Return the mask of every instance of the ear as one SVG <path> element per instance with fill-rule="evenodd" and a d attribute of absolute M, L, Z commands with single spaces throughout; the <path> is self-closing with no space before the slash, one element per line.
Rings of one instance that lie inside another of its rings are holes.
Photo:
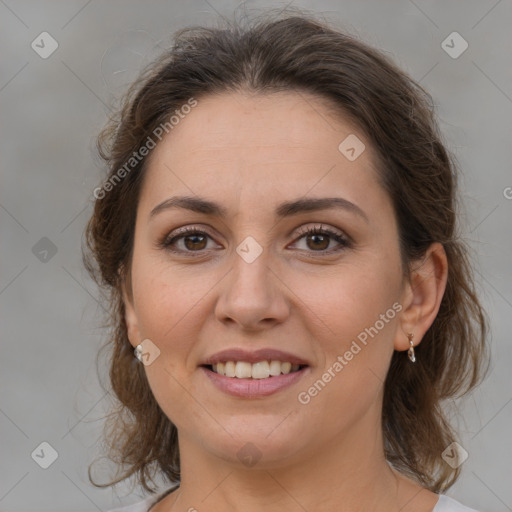
<path fill-rule="evenodd" d="M 403 351 L 409 349 L 408 333 L 414 334 L 414 347 L 419 343 L 436 318 L 446 286 L 448 273 L 448 264 L 446 254 L 442 244 L 435 242 L 428 248 L 423 259 L 413 263 L 411 267 L 410 278 L 405 284 L 402 299 L 403 309 L 400 318 L 400 322 L 394 348 L 398 351 Z"/>
<path fill-rule="evenodd" d="M 129 271 L 127 277 L 122 277 L 121 284 L 121 288 L 124 307 L 124 315 L 127 328 L 127 332 L 130 343 L 134 348 L 141 342 L 140 333 L 136 311 L 134 306 L 133 295 Z"/>

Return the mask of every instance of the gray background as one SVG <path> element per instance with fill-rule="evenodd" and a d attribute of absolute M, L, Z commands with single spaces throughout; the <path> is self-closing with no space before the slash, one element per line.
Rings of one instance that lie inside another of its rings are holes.
<path fill-rule="evenodd" d="M 139 501 L 144 494 L 125 485 L 103 490 L 92 487 L 87 480 L 87 465 L 99 454 L 102 417 L 109 405 L 108 395 L 100 388 L 93 359 L 104 338 L 98 292 L 82 267 L 80 249 L 82 233 L 91 211 L 91 195 L 101 176 L 99 161 L 94 155 L 94 138 L 105 121 L 109 106 L 140 67 L 166 45 L 175 30 L 191 24 L 214 24 L 219 14 L 231 16 L 238 2 L 225 0 L 163 1 L 28 1 L 0 0 L 1 44 L 0 100 L 3 137 L 1 143 L 2 185 L 0 195 L 1 248 L 0 298 L 2 329 L 0 424 L 0 511 L 94 511 Z M 370 43 L 383 49 L 434 95 L 444 135 L 457 157 L 462 170 L 461 191 L 465 207 L 464 236 L 471 242 L 478 265 L 478 287 L 492 322 L 493 361 L 490 376 L 473 395 L 459 401 L 463 418 L 458 420 L 464 448 L 469 452 L 460 481 L 447 493 L 478 510 L 499 512 L 512 510 L 512 390 L 510 385 L 512 296 L 509 263 L 511 259 L 512 177 L 511 169 L 512 69 L 510 64 L 512 8 L 511 0 L 467 1 L 296 1 L 291 4 L 318 12 Z M 40 57 L 30 45 L 42 31 L 48 31 L 60 46 L 47 60 Z M 440 43 L 455 30 L 470 44 L 467 50 L 455 60 L 444 51 Z M 44 440 L 58 452 L 58 459 L 45 471 L 30 456 Z M 285 6 L 284 2 L 248 2 L 248 9 Z"/>

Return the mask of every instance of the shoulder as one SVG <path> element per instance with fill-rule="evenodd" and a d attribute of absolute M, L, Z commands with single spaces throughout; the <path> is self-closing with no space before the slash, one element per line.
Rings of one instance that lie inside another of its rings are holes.
<path fill-rule="evenodd" d="M 178 488 L 179 488 L 179 483 L 174 486 L 162 492 L 147 497 L 143 500 L 130 505 L 125 506 L 107 510 L 106 512 L 149 512 L 151 507 L 152 507 L 158 502 L 170 494 Z"/>
<path fill-rule="evenodd" d="M 449 497 L 446 495 L 441 494 L 439 497 L 439 500 L 432 512 L 479 512 L 474 509 L 468 507 L 462 504 L 454 499 Z"/>
<path fill-rule="evenodd" d="M 479 512 L 474 509 L 470 508 L 451 498 L 446 495 L 439 495 L 439 499 L 435 507 L 432 512 Z M 148 512 L 149 508 L 160 499 L 163 495 L 154 495 L 147 498 L 134 504 L 109 510 L 106 512 Z"/>
<path fill-rule="evenodd" d="M 107 510 L 107 512 L 148 512 L 149 508 L 159 499 L 160 496 L 154 495 L 146 498 L 145 499 L 134 504 Z"/>

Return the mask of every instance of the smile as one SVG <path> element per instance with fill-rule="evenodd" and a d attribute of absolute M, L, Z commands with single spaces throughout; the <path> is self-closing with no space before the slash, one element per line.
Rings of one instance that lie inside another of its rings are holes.
<path fill-rule="evenodd" d="M 293 365 L 289 362 L 271 361 L 263 361 L 253 364 L 241 361 L 228 361 L 224 363 L 218 363 L 214 365 L 204 365 L 199 368 L 203 373 L 216 388 L 226 394 L 236 397 L 247 399 L 261 398 L 271 395 L 287 388 L 298 382 L 302 377 L 312 370 L 308 365 Z M 232 376 L 219 373 L 219 364 L 221 371 Z M 277 362 L 279 366 L 279 374 L 277 374 Z M 270 374 L 272 368 L 274 375 Z"/>
<path fill-rule="evenodd" d="M 245 379 L 266 379 L 270 377 L 274 377 L 299 371 L 305 365 L 293 364 L 290 362 L 284 362 L 276 360 L 265 360 L 254 363 L 243 361 L 231 361 L 221 362 L 209 366 L 210 369 L 217 374 L 232 378 Z"/>

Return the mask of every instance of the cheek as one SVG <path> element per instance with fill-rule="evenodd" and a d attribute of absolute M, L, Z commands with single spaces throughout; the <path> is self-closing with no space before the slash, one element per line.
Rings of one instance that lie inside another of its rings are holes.
<path fill-rule="evenodd" d="M 318 357 L 319 366 L 309 380 L 307 385 L 314 386 L 310 393 L 304 389 L 310 397 L 323 395 L 321 399 L 314 398 L 318 405 L 322 403 L 327 407 L 335 407 L 342 403 L 351 404 L 356 396 L 363 408 L 373 401 L 383 385 L 393 351 L 397 315 L 401 309 L 399 299 L 398 273 L 391 270 L 386 273 L 380 264 L 339 268 L 330 279 L 312 279 L 302 283 L 303 288 L 294 288 L 294 292 L 304 298 L 305 307 L 301 311 L 305 325 L 309 328 Z"/>
<path fill-rule="evenodd" d="M 317 326 L 317 333 L 325 340 L 331 340 L 331 348 L 337 348 L 342 343 L 352 339 L 379 320 L 400 296 L 399 275 L 391 265 L 377 261 L 377 258 L 367 258 L 366 262 L 362 257 L 359 262 L 339 266 L 330 273 L 319 276 L 307 276 L 293 281 L 293 291 L 299 297 L 302 304 L 300 316 L 307 315 L 309 326 Z M 392 320 L 397 314 L 393 309 L 385 320 Z M 385 322 L 386 326 L 391 322 Z"/>
<path fill-rule="evenodd" d="M 202 272 L 193 268 L 181 269 L 170 265 L 161 257 L 152 260 L 148 257 L 144 262 L 141 258 L 138 267 L 133 266 L 133 287 L 135 304 L 141 337 L 150 339 L 160 350 L 160 354 L 154 365 L 146 367 L 148 378 L 162 380 L 161 384 L 154 388 L 165 389 L 169 397 L 183 390 L 173 382 L 173 377 L 183 383 L 195 369 L 197 361 L 192 357 L 194 348 L 202 338 L 210 333 L 202 333 L 203 326 L 211 316 L 213 306 L 208 294 L 215 292 L 215 285 L 220 279 L 218 275 L 206 270 Z"/>
<path fill-rule="evenodd" d="M 165 338 L 165 333 L 171 334 L 180 323 L 186 320 L 187 316 L 200 302 L 207 292 L 204 280 L 193 277 L 193 272 L 189 269 L 174 268 L 160 255 L 153 257 L 149 255 L 142 255 L 138 258 L 134 258 L 132 274 L 134 298 L 140 325 L 146 337 L 154 336 L 156 341 L 163 342 Z"/>
<path fill-rule="evenodd" d="M 195 407 L 194 397 L 198 396 L 190 386 L 190 375 L 196 368 L 194 359 L 189 355 L 201 336 L 200 330 L 207 314 L 204 297 L 208 289 L 200 279 L 184 280 L 177 272 L 154 265 L 145 271 L 140 267 L 139 275 L 135 276 L 134 290 L 138 317 L 142 338 L 148 338 L 160 349 L 160 353 L 153 363 L 145 367 L 146 376 L 155 399 L 166 415 L 178 428 L 184 428 L 191 422 L 204 423 L 207 419 L 200 407 Z"/>

